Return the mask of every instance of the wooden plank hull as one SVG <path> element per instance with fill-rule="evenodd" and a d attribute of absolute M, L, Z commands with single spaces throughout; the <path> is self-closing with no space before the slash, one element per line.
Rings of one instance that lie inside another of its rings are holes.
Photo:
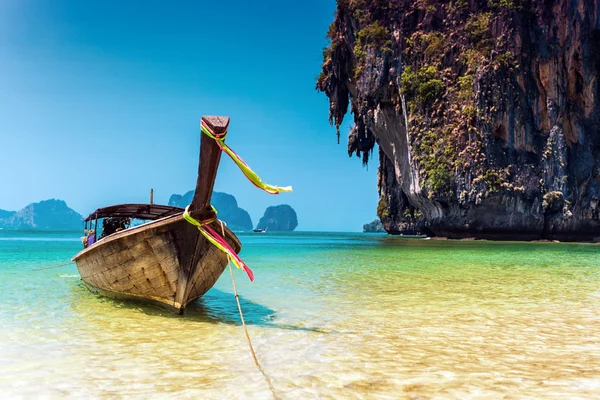
<path fill-rule="evenodd" d="M 175 215 L 122 231 L 109 236 L 82 251 L 73 257 L 83 281 L 93 290 L 110 297 L 141 300 L 152 302 L 177 313 L 182 313 L 187 304 L 205 294 L 216 282 L 223 272 L 228 262 L 227 255 L 206 240 L 196 227 L 185 221 L 181 215 Z M 224 237 L 236 252 L 240 251 L 241 245 L 237 238 L 227 227 L 223 227 Z M 212 225 L 216 230 L 221 231 L 221 224 L 216 220 Z"/>

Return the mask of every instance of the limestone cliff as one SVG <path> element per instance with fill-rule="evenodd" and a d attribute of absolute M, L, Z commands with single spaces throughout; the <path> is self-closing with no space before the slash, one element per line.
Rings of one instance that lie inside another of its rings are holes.
<path fill-rule="evenodd" d="M 67 206 L 65 202 L 61 200 L 50 199 L 37 203 L 33 203 L 22 209 L 17 212 L 4 212 L 0 213 L 0 227 L 11 229 L 28 229 L 32 228 L 53 229 L 83 229 L 82 216 Z"/>
<path fill-rule="evenodd" d="M 294 209 L 290 205 L 282 204 L 284 205 L 271 206 L 266 209 L 264 214 L 257 225 L 257 229 L 266 229 L 269 231 L 293 231 L 298 225 L 297 215 Z"/>
<path fill-rule="evenodd" d="M 363 232 L 365 233 L 369 233 L 386 232 L 384 227 L 382 223 L 377 219 L 376 219 L 371 222 L 363 225 Z"/>
<path fill-rule="evenodd" d="M 459 0 L 443 1 L 421 0 L 338 0 L 337 12 L 328 34 L 330 45 L 324 52 L 323 71 L 316 86 L 330 98 L 330 121 L 339 127 L 350 106 L 355 123 L 348 137 L 348 152 L 360 156 L 365 163 L 378 142 L 380 200 L 377 212 L 389 233 L 422 232 L 437 236 L 506 239 L 529 239 L 590 240 L 600 235 L 600 124 L 598 75 L 600 71 L 600 0 Z"/>
<path fill-rule="evenodd" d="M 229 228 L 235 231 L 252 230 L 253 228 L 253 224 L 249 213 L 245 210 L 239 207 L 237 201 L 234 196 L 226 193 L 218 192 L 213 192 L 211 199 L 211 204 L 217 209 L 219 218 L 227 224 Z M 168 205 L 181 207 L 184 208 L 191 203 L 194 194 L 193 190 L 182 195 L 174 194 L 170 197 Z"/>

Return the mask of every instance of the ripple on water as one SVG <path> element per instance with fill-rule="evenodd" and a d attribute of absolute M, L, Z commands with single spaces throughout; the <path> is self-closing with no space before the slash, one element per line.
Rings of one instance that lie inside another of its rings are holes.
<path fill-rule="evenodd" d="M 493 399 L 600 398 L 600 258 L 596 246 L 516 243 L 419 241 L 357 235 L 299 235 L 250 237 L 242 255 L 257 273 L 257 281 L 248 284 L 241 273 L 236 276 L 249 329 L 258 356 L 282 398 L 405 399 L 488 398 Z M 3 302 L 0 313 L 0 391 L 9 398 L 66 397 L 107 398 L 269 398 L 270 392 L 249 353 L 227 276 L 223 277 L 212 291 L 191 306 L 186 317 L 174 316 L 154 308 L 104 299 L 89 292 L 80 284 L 75 266 L 35 272 L 36 268 L 57 264 L 77 251 L 77 243 L 62 241 L 13 240 L 0 242 L 0 292 Z"/>

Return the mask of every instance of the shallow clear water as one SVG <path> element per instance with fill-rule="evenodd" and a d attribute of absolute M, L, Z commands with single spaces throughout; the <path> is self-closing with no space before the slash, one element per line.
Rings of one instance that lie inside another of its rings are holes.
<path fill-rule="evenodd" d="M 436 241 L 361 234 L 239 234 L 244 246 L 241 256 L 254 270 L 257 281 L 250 283 L 243 272 L 234 271 L 249 329 L 258 357 L 281 399 L 339 398 L 344 399 L 479 399 L 600 398 L 600 246 L 587 244 L 467 242 Z M 77 233 L 0 232 L 0 397 L 13 398 L 228 398 L 272 399 L 268 386 L 253 363 L 239 318 L 228 272 L 206 296 L 190 306 L 186 316 L 174 316 L 152 307 L 109 300 L 90 293 L 81 285 L 75 265 L 38 271 L 33 270 L 66 262 L 81 248 Z"/>

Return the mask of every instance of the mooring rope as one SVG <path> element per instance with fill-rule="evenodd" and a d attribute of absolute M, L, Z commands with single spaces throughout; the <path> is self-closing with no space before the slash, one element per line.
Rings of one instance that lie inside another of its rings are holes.
<path fill-rule="evenodd" d="M 63 264 L 47 267 L 43 268 L 33 269 L 33 271 L 38 271 L 52 269 L 67 266 L 75 263 L 76 262 L 72 261 L 71 262 Z"/>
<path fill-rule="evenodd" d="M 255 363 L 257 367 L 266 380 L 274 399 L 279 400 L 280 398 L 276 393 L 271 380 L 269 376 L 266 374 L 261 365 L 254 350 L 248 330 L 245 321 L 239 298 L 236 287 L 232 268 L 229 262 L 228 265 L 232 281 L 235 297 L 237 304 L 242 324 L 244 329 L 248 344 L 250 350 Z"/>
<path fill-rule="evenodd" d="M 228 266 L 230 273 L 235 296 L 240 316 L 245 332 L 249 347 L 255 363 L 267 382 L 270 389 L 275 400 L 279 400 L 280 399 L 276 393 L 271 380 L 266 374 L 263 369 L 259 362 L 253 347 L 245 321 L 242 310 L 238 295 L 232 268 L 230 262 L 228 262 Z M 219 220 L 221 227 L 221 232 L 224 237 L 225 235 L 223 222 Z"/>
<path fill-rule="evenodd" d="M 189 204 L 183 214 L 185 220 L 198 228 L 202 235 L 211 243 L 220 250 L 226 253 L 228 258 L 228 266 L 230 273 L 234 292 L 240 316 L 250 350 L 256 366 L 264 377 L 275 400 L 281 399 L 276 393 L 271 380 L 262 367 L 255 353 L 245 321 L 239 298 L 231 265 L 233 263 L 236 267 L 244 270 L 252 282 L 254 280 L 254 276 L 251 270 L 240 258 L 235 251 L 226 241 L 223 222 L 219 221 L 221 225 L 221 235 L 210 226 L 216 219 L 216 210 L 212 205 L 211 207 L 215 215 L 211 218 L 200 221 L 196 220 L 189 214 Z M 220 149 L 228 155 L 240 169 L 249 181 L 258 188 L 270 194 L 278 194 L 282 192 L 292 192 L 291 186 L 283 187 L 272 185 L 262 182 L 261 178 L 225 143 L 225 138 L 227 131 L 217 134 L 202 119 L 201 124 L 201 131 L 216 142 Z"/>

